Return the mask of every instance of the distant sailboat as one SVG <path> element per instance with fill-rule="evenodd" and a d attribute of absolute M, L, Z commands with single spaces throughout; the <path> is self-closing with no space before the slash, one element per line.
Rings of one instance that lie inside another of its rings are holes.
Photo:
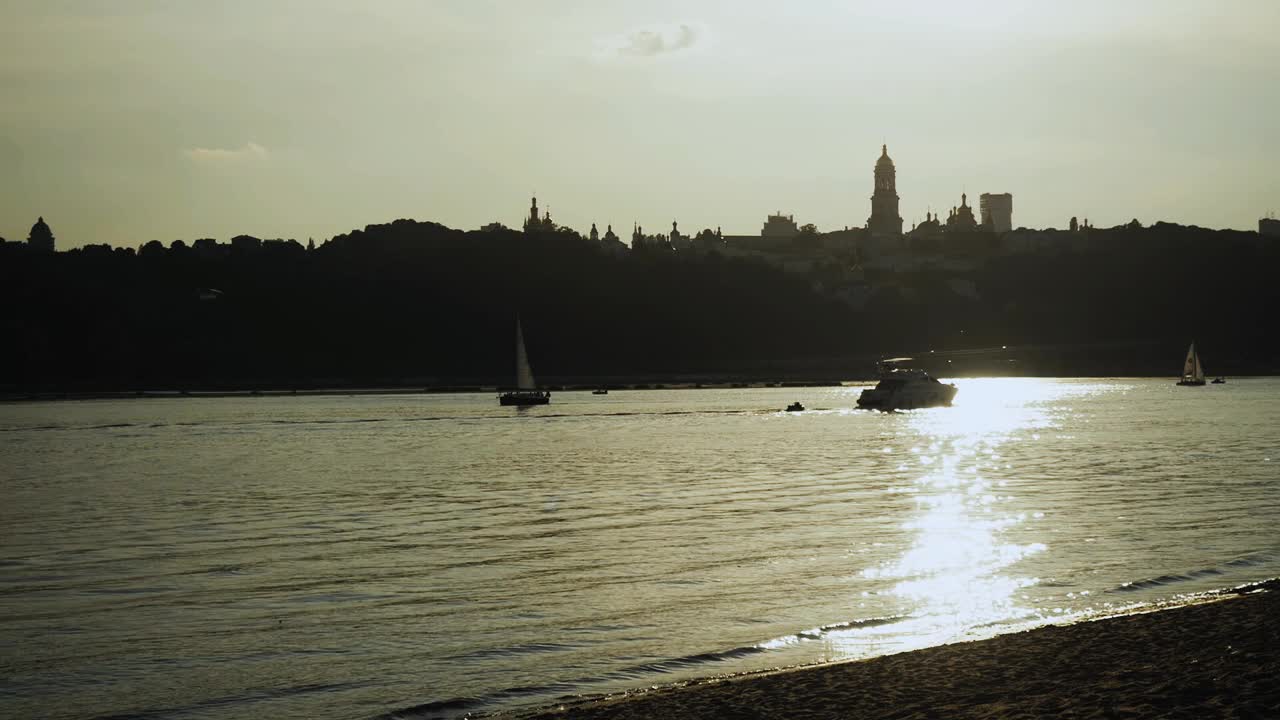
<path fill-rule="evenodd" d="M 503 393 L 499 396 L 500 404 L 506 406 L 519 406 L 549 404 L 550 391 L 538 391 L 526 352 L 520 320 L 517 315 L 516 330 L 516 390 Z"/>
<path fill-rule="evenodd" d="M 1201 386 L 1205 385 L 1205 376 L 1200 359 L 1197 353 L 1193 342 L 1189 348 L 1185 360 L 1181 378 L 1176 384 L 1180 386 Z"/>

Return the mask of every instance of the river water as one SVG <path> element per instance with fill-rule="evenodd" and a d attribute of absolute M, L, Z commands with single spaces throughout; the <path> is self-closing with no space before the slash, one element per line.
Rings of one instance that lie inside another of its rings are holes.
<path fill-rule="evenodd" d="M 711 675 L 883 654 L 1085 615 L 1121 611 L 1280 575 L 1280 379 L 1261 378 L 1183 389 L 1166 380 L 961 379 L 955 407 L 888 414 L 853 410 L 859 388 L 612 391 L 609 395 L 558 392 L 549 407 L 501 408 L 491 394 L 198 398 L 16 403 L 0 407 L 0 717 L 286 718 L 444 717 L 551 703 L 565 695 L 611 692 Z M 809 411 L 780 412 L 795 399 Z"/>

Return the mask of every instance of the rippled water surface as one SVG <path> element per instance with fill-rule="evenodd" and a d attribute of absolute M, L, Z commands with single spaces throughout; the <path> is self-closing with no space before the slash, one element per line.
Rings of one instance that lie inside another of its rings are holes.
<path fill-rule="evenodd" d="M 852 410 L 859 388 L 614 391 L 605 396 L 557 392 L 551 406 L 501 409 L 492 394 L 150 399 L 0 405 L 0 716 L 74 718 L 132 715 L 154 718 L 450 716 L 546 703 L 566 694 L 606 692 L 715 674 L 882 654 L 1083 613 L 1111 611 L 1280 575 L 1280 379 L 1238 379 L 1221 386 L 1177 388 L 1168 380 L 961 380 L 955 407 L 890 414 Z M 778 412 L 797 398 L 809 411 Z"/>

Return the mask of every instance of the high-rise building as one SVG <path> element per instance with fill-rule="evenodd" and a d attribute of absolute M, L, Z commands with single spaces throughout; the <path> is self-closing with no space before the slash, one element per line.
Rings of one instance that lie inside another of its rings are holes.
<path fill-rule="evenodd" d="M 995 194 L 989 193 L 983 193 L 980 197 L 980 213 L 982 228 L 996 232 L 1009 232 L 1012 228 L 1012 195 L 1008 193 Z"/>
<path fill-rule="evenodd" d="M 874 175 L 874 192 L 871 198 L 872 210 L 867 222 L 867 229 L 872 235 L 885 236 L 901 236 L 903 221 L 899 214 L 899 197 L 896 192 L 896 170 L 893 162 L 887 153 L 887 145 L 882 145 L 882 154 L 875 164 Z"/>

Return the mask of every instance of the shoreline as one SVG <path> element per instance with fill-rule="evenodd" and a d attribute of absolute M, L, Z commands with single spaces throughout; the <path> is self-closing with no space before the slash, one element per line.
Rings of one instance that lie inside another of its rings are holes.
<path fill-rule="evenodd" d="M 282 389 L 277 387 L 205 390 L 154 389 L 127 391 L 44 391 L 0 393 L 0 402 L 32 402 L 64 400 L 205 398 L 370 395 L 494 394 L 513 389 L 507 385 L 480 384 L 476 385 L 425 385 L 381 387 L 368 386 L 345 388 L 339 387 Z M 811 388 L 874 385 L 875 379 L 867 380 L 737 381 L 690 382 L 686 381 L 624 382 L 602 384 L 611 391 L 638 390 L 751 389 L 780 388 Z M 570 383 L 566 384 L 549 384 L 543 388 L 552 392 L 590 392 L 599 388 L 601 384 Z"/>
<path fill-rule="evenodd" d="M 1018 632 L 865 659 L 716 677 L 605 696 L 582 696 L 538 708 L 498 712 L 478 717 L 526 720 L 624 720 L 665 717 L 696 718 L 894 718 L 900 720 L 951 718 L 1252 717 L 1280 717 L 1280 579 L 1270 579 L 1179 604 L 1066 624 L 1052 624 Z"/>
<path fill-rule="evenodd" d="M 481 393 L 498 393 L 512 388 L 505 385 L 489 383 L 473 384 L 426 384 L 379 386 L 281 388 L 277 386 L 256 387 L 249 385 L 226 389 L 200 389 L 160 388 L 125 390 L 62 391 L 58 390 L 0 391 L 0 403 L 94 400 L 318 396 L 355 395 L 419 395 Z M 857 387 L 873 385 L 878 381 L 874 378 L 826 379 L 735 379 L 717 378 L 698 381 L 680 378 L 668 379 L 629 379 L 596 383 L 576 381 L 546 384 L 545 388 L 553 392 L 589 392 L 604 386 L 609 390 L 675 390 Z M 1177 378 L 1166 375 L 1094 375 L 1064 376 L 959 375 L 939 377 L 945 381 L 994 378 L 1011 379 L 1059 379 L 1126 380 L 1168 379 L 1172 384 Z M 1236 381 L 1277 376 L 1260 374 L 1229 376 Z"/>

